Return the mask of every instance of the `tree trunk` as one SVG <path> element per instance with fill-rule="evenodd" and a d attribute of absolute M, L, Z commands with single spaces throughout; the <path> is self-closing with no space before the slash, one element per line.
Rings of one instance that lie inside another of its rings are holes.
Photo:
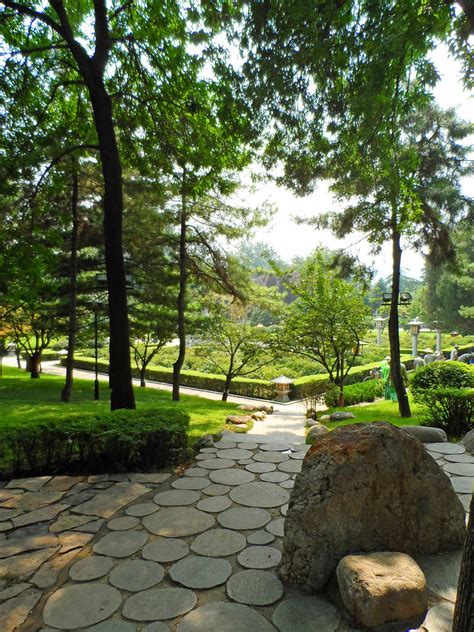
<path fill-rule="evenodd" d="M 140 387 L 146 387 L 146 365 L 143 365 L 141 369 L 140 370 Z"/>
<path fill-rule="evenodd" d="M 226 402 L 227 401 L 230 390 L 231 383 L 232 379 L 232 374 L 228 373 L 226 376 L 222 398 L 222 401 Z"/>
<path fill-rule="evenodd" d="M 469 630 L 474 630 L 474 584 L 473 580 L 474 568 L 474 522 L 473 518 L 474 506 L 474 494 L 471 499 L 470 507 L 470 511 L 459 578 L 457 596 L 454 613 L 453 632 L 465 632 Z"/>
<path fill-rule="evenodd" d="M 389 331 L 390 351 L 391 360 L 390 365 L 392 383 L 397 394 L 400 415 L 403 419 L 411 417 L 411 413 L 407 393 L 403 381 L 400 364 L 400 349 L 399 330 L 398 307 L 400 284 L 401 258 L 400 234 L 394 227 L 392 230 L 392 287 L 390 311 L 388 327 Z"/>
<path fill-rule="evenodd" d="M 121 163 L 114 128 L 111 100 L 101 79 L 96 76 L 94 81 L 91 77 L 87 77 L 86 82 L 89 90 L 99 144 L 104 184 L 104 239 L 109 303 L 110 367 L 111 409 L 135 408 L 135 403 L 132 380 L 125 272 L 122 238 L 123 200 Z"/>
<path fill-rule="evenodd" d="M 180 236 L 179 259 L 179 292 L 177 300 L 177 314 L 178 326 L 179 348 L 178 356 L 173 366 L 173 380 L 172 401 L 179 401 L 180 397 L 180 376 L 185 357 L 186 349 L 186 334 L 185 319 L 186 297 L 187 273 L 186 240 L 187 223 L 185 178 L 185 173 L 183 169 L 182 198 L 180 221 Z"/>
<path fill-rule="evenodd" d="M 17 346 L 16 348 L 15 346 L 15 353 L 17 364 L 17 368 L 20 369 L 21 369 L 21 362 L 20 351 Z"/>
<path fill-rule="evenodd" d="M 69 295 L 69 311 L 67 359 L 66 360 L 66 380 L 61 395 L 61 401 L 68 403 L 70 400 L 73 384 L 73 366 L 77 327 L 77 261 L 78 239 L 78 181 L 77 164 L 74 162 L 73 167 L 74 171 L 72 179 L 71 209 L 72 219 L 71 245 L 70 262 Z"/>
<path fill-rule="evenodd" d="M 34 351 L 31 356 L 28 356 L 29 364 L 29 369 L 31 378 L 40 378 L 41 360 L 41 351 Z"/>

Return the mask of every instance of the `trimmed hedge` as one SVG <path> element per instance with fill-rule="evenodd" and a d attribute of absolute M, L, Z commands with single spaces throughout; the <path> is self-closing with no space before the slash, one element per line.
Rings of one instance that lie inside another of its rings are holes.
<path fill-rule="evenodd" d="M 432 389 L 448 387 L 457 388 L 465 388 L 474 387 L 474 368 L 461 362 L 448 361 L 444 362 L 434 362 L 421 367 L 414 372 L 411 381 L 412 390 L 427 389 Z"/>
<path fill-rule="evenodd" d="M 379 379 L 374 379 L 364 382 L 356 383 L 349 385 L 344 388 L 344 405 L 349 406 L 365 402 L 373 402 L 376 397 L 382 396 L 383 392 L 383 382 Z M 337 407 L 338 405 L 339 390 L 337 388 L 331 389 L 325 394 L 325 402 L 328 407 Z"/>
<path fill-rule="evenodd" d="M 426 409 L 426 418 L 422 424 L 442 428 L 449 436 L 456 437 L 460 437 L 472 429 L 474 417 L 474 388 L 446 388 L 422 389 L 415 391 L 415 401 L 423 405 Z"/>
<path fill-rule="evenodd" d="M 46 474 L 92 472 L 137 471 L 159 468 L 182 461 L 188 457 L 187 431 L 189 424 L 189 415 L 177 410 L 146 409 L 142 410 L 121 410 L 99 414 L 86 414 L 56 421 L 52 420 L 45 423 L 36 423 L 32 420 L 21 425 L 0 428 L 0 474 L 3 479 L 22 474 Z"/>

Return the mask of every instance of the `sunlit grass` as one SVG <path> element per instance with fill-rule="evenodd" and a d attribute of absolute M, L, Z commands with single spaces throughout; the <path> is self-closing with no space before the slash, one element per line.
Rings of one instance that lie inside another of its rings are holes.
<path fill-rule="evenodd" d="M 414 403 L 412 398 L 409 396 L 412 417 L 402 419 L 399 414 L 398 403 L 385 400 L 378 400 L 372 403 L 361 406 L 355 406 L 340 408 L 331 408 L 324 414 L 329 414 L 339 411 L 350 412 L 354 414 L 357 418 L 334 422 L 328 422 L 327 426 L 331 429 L 353 423 L 368 423 L 378 421 L 385 421 L 397 426 L 416 425 L 420 425 L 422 420 L 422 414 L 420 408 Z"/>

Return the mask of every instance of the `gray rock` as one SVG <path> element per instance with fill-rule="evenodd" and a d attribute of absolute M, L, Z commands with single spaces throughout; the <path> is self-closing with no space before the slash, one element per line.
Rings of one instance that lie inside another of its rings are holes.
<path fill-rule="evenodd" d="M 90 581 L 101 577 L 107 574 L 113 568 L 113 560 L 110 558 L 102 556 L 90 556 L 76 562 L 69 570 L 69 575 L 72 580 L 77 581 Z"/>
<path fill-rule="evenodd" d="M 217 470 L 231 468 L 236 465 L 236 461 L 231 459 L 222 458 L 218 459 L 214 457 L 213 459 L 209 459 L 198 462 L 198 466 L 205 469 L 210 470 Z"/>
<path fill-rule="evenodd" d="M 403 426 L 401 429 L 409 434 L 423 443 L 438 443 L 447 442 L 448 439 L 445 431 L 439 428 L 422 426 Z"/>
<path fill-rule="evenodd" d="M 327 434 L 329 431 L 327 427 L 321 424 L 317 423 L 314 423 L 308 431 L 306 437 L 313 440 L 317 438 L 319 438 Z"/>
<path fill-rule="evenodd" d="M 195 589 L 208 589 L 225 583 L 230 576 L 232 571 L 232 567 L 228 560 L 205 557 L 194 555 L 190 555 L 174 564 L 168 571 L 172 580 L 188 588 Z"/>
<path fill-rule="evenodd" d="M 104 518 L 92 521 L 88 522 L 82 526 L 76 527 L 72 530 L 76 531 L 88 533 L 97 533 L 105 522 Z"/>
<path fill-rule="evenodd" d="M 269 482 L 279 483 L 286 480 L 290 478 L 290 474 L 278 471 L 274 471 L 270 472 L 261 474 L 260 478 L 262 481 Z"/>
<path fill-rule="evenodd" d="M 22 582 L 23 583 L 14 584 L 0 591 L 0 602 L 2 602 L 15 597 L 27 589 L 32 587 L 30 583 Z"/>
<path fill-rule="evenodd" d="M 122 599 L 118 590 L 105 584 L 91 583 L 89 584 L 68 585 L 54 592 L 49 598 L 43 610 L 43 619 L 46 624 L 58 629 L 71 630 L 93 625 L 110 617 L 121 605 Z"/>
<path fill-rule="evenodd" d="M 173 489 L 156 494 L 153 499 L 155 503 L 161 506 L 177 506 L 190 505 L 195 503 L 200 499 L 200 495 L 198 492 L 191 490 L 179 490 Z"/>
<path fill-rule="evenodd" d="M 336 411 L 330 415 L 330 420 L 333 421 L 339 421 L 349 419 L 353 419 L 357 417 L 353 414 L 353 413 L 341 411 Z"/>
<path fill-rule="evenodd" d="M 37 510 L 23 514 L 17 517 L 13 518 L 12 522 L 15 528 L 32 524 L 36 524 L 39 522 L 52 520 L 54 518 L 63 511 L 69 509 L 69 506 L 64 504 L 53 504 Z"/>
<path fill-rule="evenodd" d="M 146 516 L 155 513 L 159 509 L 154 503 L 149 502 L 145 503 L 140 503 L 127 508 L 125 512 L 128 516 L 141 517 Z"/>
<path fill-rule="evenodd" d="M 276 465 L 272 463 L 266 463 L 261 462 L 257 463 L 251 463 L 245 466 L 245 469 L 253 473 L 267 473 L 276 470 Z"/>
<path fill-rule="evenodd" d="M 184 472 L 184 476 L 191 477 L 207 477 L 209 472 L 205 469 L 198 467 L 190 467 Z"/>
<path fill-rule="evenodd" d="M 292 460 L 282 463 L 281 463 L 277 466 L 279 471 L 290 473 L 298 473 L 301 471 L 302 467 L 302 461 L 296 460 Z"/>
<path fill-rule="evenodd" d="M 5 601 L 0 606 L 0 629 L 5 632 L 9 632 L 17 629 L 26 619 L 31 611 L 42 596 L 42 591 L 32 588 L 21 592 L 16 596 Z"/>
<path fill-rule="evenodd" d="M 263 606 L 272 604 L 279 600 L 283 595 L 284 590 L 282 584 L 276 575 L 270 572 L 252 569 L 239 572 L 231 576 L 226 586 L 229 597 L 235 601 L 248 605 Z"/>
<path fill-rule="evenodd" d="M 246 449 L 238 448 L 232 448 L 234 449 L 219 450 L 215 453 L 217 458 L 233 459 L 237 460 L 242 459 L 246 459 L 250 458 L 254 455 L 250 450 Z"/>
<path fill-rule="evenodd" d="M 463 445 L 452 443 L 434 442 L 436 443 L 429 443 L 425 446 L 427 450 L 437 453 L 446 454 L 461 454 L 465 452 L 465 448 Z"/>
<path fill-rule="evenodd" d="M 214 444 L 213 436 L 211 434 L 207 434 L 202 436 L 197 440 L 195 445 L 196 449 L 200 450 L 212 448 Z"/>
<path fill-rule="evenodd" d="M 6 486 L 6 489 L 12 488 L 15 489 L 23 489 L 29 491 L 37 491 L 44 486 L 47 482 L 51 480 L 52 476 L 44 476 L 40 477 L 24 478 L 10 480 Z"/>
<path fill-rule="evenodd" d="M 446 476 L 435 462 L 426 453 L 421 443 L 395 427 L 381 422 L 338 428 L 318 441 L 307 454 L 302 472 L 296 479 L 285 524 L 284 548 L 281 570 L 283 580 L 304 586 L 307 590 L 318 591 L 325 585 L 341 558 L 352 552 L 393 550 L 410 554 L 436 552 L 462 547 L 465 533 L 464 510 Z"/>
<path fill-rule="evenodd" d="M 110 518 L 120 509 L 148 491 L 148 488 L 138 483 L 129 483 L 123 482 L 116 484 L 112 487 L 104 491 L 97 493 L 94 497 L 82 504 L 75 506 L 73 511 L 77 513 L 96 516 L 104 518 Z"/>
<path fill-rule="evenodd" d="M 249 632 L 275 632 L 275 628 L 261 615 L 254 610 L 246 606 L 237 603 L 217 602 L 213 602 L 200 607 L 185 616 L 177 628 L 177 632 Z"/>
<path fill-rule="evenodd" d="M 215 471 L 210 473 L 210 479 L 215 483 L 233 486 L 243 484 L 255 480 L 255 475 L 248 471 L 234 468 L 232 469 L 226 469 Z"/>
<path fill-rule="evenodd" d="M 214 557 L 219 557 L 228 556 L 236 553 L 243 549 L 246 545 L 246 538 L 239 533 L 228 529 L 216 528 L 198 535 L 192 542 L 190 547 L 193 552 L 199 555 Z"/>
<path fill-rule="evenodd" d="M 182 477 L 172 482 L 172 487 L 176 489 L 189 490 L 201 490 L 209 486 L 212 482 L 206 477 L 201 478 L 195 477 Z"/>
<path fill-rule="evenodd" d="M 82 525 L 87 524 L 90 520 L 90 516 L 66 515 L 62 514 L 54 523 L 50 525 L 49 530 L 55 533 L 69 530 Z"/>
<path fill-rule="evenodd" d="M 39 588 L 45 589 L 55 584 L 59 574 L 62 569 L 78 554 L 79 550 L 73 550 L 69 552 L 55 557 L 45 562 L 33 576 L 30 581 Z"/>
<path fill-rule="evenodd" d="M 291 480 L 282 481 L 282 482 L 278 484 L 285 489 L 293 489 L 295 482 L 292 478 Z"/>
<path fill-rule="evenodd" d="M 267 508 L 276 507 L 287 503 L 289 498 L 289 494 L 277 484 L 262 482 L 252 482 L 236 487 L 230 492 L 230 498 L 235 502 L 242 505 L 250 507 Z M 290 463 L 299 463 L 293 461 Z"/>
<path fill-rule="evenodd" d="M 215 443 L 214 446 L 217 449 L 231 449 L 237 447 L 237 444 L 232 441 L 222 440 L 220 441 Z"/>
<path fill-rule="evenodd" d="M 147 589 L 161 582 L 165 574 L 164 568 L 159 564 L 153 561 L 147 561 L 135 559 L 124 561 L 113 569 L 110 574 L 109 580 L 112 585 L 120 589 L 135 592 Z"/>
<path fill-rule="evenodd" d="M 161 562 L 168 562 L 175 561 L 184 557 L 189 553 L 189 545 L 183 540 L 179 539 L 159 537 L 151 543 L 145 546 L 142 552 L 142 557 L 146 559 Z"/>
<path fill-rule="evenodd" d="M 229 423 L 235 425 L 245 425 L 251 421 L 252 421 L 252 417 L 248 415 L 228 415 L 226 419 L 226 423 Z"/>
<path fill-rule="evenodd" d="M 46 561 L 57 551 L 57 548 L 50 548 L 17 555 L 4 559 L 0 565 L 0 579 L 17 580 L 25 580 L 32 576 L 40 567 Z"/>
<path fill-rule="evenodd" d="M 443 471 L 447 472 L 456 476 L 461 476 L 470 477 L 474 479 L 474 463 L 447 463 L 443 465 Z"/>
<path fill-rule="evenodd" d="M 182 588 L 165 588 L 161 589 L 152 589 L 140 592 L 130 597 L 125 603 L 123 610 L 123 615 L 130 619 L 138 621 L 148 621 L 173 619 L 178 616 L 187 613 L 195 606 L 197 599 L 195 594 L 190 590 Z"/>
<path fill-rule="evenodd" d="M 240 565 L 246 568 L 257 569 L 267 569 L 277 566 L 281 560 L 281 553 L 279 550 L 269 546 L 252 546 L 246 548 L 240 552 L 237 558 Z"/>
<path fill-rule="evenodd" d="M 217 519 L 220 525 L 226 528 L 237 530 L 259 529 L 271 521 L 271 514 L 264 509 L 258 508 L 234 507 L 225 511 L 218 515 Z"/>
<path fill-rule="evenodd" d="M 474 489 L 474 477 L 462 476 L 453 476 L 449 479 L 455 491 L 460 494 L 466 494 L 473 493 Z"/>
<path fill-rule="evenodd" d="M 8 557 L 29 551 L 43 549 L 58 546 L 59 542 L 57 536 L 50 534 L 45 534 L 43 535 L 34 536 L 23 538 L 18 538 L 6 540 L 0 543 L 0 558 L 4 558 Z"/>
<path fill-rule="evenodd" d="M 256 531 L 247 536 L 247 540 L 248 544 L 255 545 L 267 545 L 275 540 L 275 535 L 271 534 L 266 531 Z"/>
<path fill-rule="evenodd" d="M 254 455 L 254 460 L 258 462 L 267 463 L 272 463 L 274 464 L 281 463 L 288 460 L 289 458 L 287 454 L 283 452 L 259 452 Z"/>
<path fill-rule="evenodd" d="M 131 516 L 126 516 L 124 517 L 116 518 L 108 522 L 107 527 L 114 531 L 122 531 L 131 529 L 137 526 L 139 522 L 138 518 Z"/>
<path fill-rule="evenodd" d="M 229 486 L 220 484 L 211 484 L 203 490 L 203 493 L 210 496 L 218 496 L 226 494 L 230 491 L 231 488 Z"/>
<path fill-rule="evenodd" d="M 469 463 L 474 464 L 474 456 L 468 453 L 464 453 L 460 454 L 448 455 L 443 455 L 442 458 L 449 462 L 458 463 Z"/>
<path fill-rule="evenodd" d="M 209 514 L 190 507 L 168 507 L 162 509 L 154 515 L 144 517 L 142 522 L 146 529 L 156 535 L 160 535 L 166 537 L 181 537 L 200 533 L 209 529 L 214 525 L 214 518 Z"/>
<path fill-rule="evenodd" d="M 223 511 L 229 508 L 232 503 L 227 496 L 216 496 L 203 499 L 197 503 L 197 509 L 207 512 L 212 513 L 218 513 Z"/>
<path fill-rule="evenodd" d="M 279 537 L 283 537 L 284 533 L 284 526 L 285 518 L 279 518 L 272 521 L 265 526 L 266 530 L 274 535 Z"/>
<path fill-rule="evenodd" d="M 274 452 L 278 452 L 282 451 L 283 452 L 287 451 L 290 447 L 288 444 L 279 442 L 274 442 L 270 443 L 266 443 L 260 444 L 260 450 Z"/>
<path fill-rule="evenodd" d="M 148 535 L 142 531 L 125 531 L 109 533 L 100 539 L 93 547 L 93 552 L 103 555 L 120 558 L 127 557 L 137 552 L 148 540 Z"/>
<path fill-rule="evenodd" d="M 281 602 L 275 609 L 272 619 L 273 622 L 280 632 L 315 632 L 315 622 L 317 622 L 317 628 L 318 632 L 335 632 L 339 627 L 341 620 L 338 612 L 334 605 L 321 595 L 315 595 L 313 596 L 300 596 L 291 598 Z"/>
<path fill-rule="evenodd" d="M 425 575 L 427 584 L 429 591 L 437 595 L 454 603 L 456 599 L 458 581 L 462 554 L 462 550 L 435 555 L 423 555 L 415 556 L 416 561 Z"/>
<path fill-rule="evenodd" d="M 463 444 L 467 452 L 474 454 L 474 429 L 472 429 L 466 434 L 462 440 L 462 444 Z"/>

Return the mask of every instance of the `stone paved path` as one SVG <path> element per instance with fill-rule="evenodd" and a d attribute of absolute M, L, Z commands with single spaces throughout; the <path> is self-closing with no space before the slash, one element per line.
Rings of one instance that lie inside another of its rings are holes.
<path fill-rule="evenodd" d="M 180 477 L 166 473 L 69 477 L 42 477 L 9 481 L 0 490 L 0 631 L 51 632 L 59 630 L 87 630 L 91 632 L 276 632 L 352 632 L 333 605 L 323 595 L 310 597 L 282 584 L 275 571 L 281 556 L 283 530 L 288 500 L 307 448 L 298 438 L 286 442 L 266 436 L 226 434 L 221 441 L 199 453 L 194 464 Z M 431 608 L 422 631 L 449 632 L 461 552 L 444 555 L 419 558 L 431 592 Z M 427 449 L 448 474 L 466 508 L 474 480 L 474 458 L 452 444 L 428 444 Z"/>

